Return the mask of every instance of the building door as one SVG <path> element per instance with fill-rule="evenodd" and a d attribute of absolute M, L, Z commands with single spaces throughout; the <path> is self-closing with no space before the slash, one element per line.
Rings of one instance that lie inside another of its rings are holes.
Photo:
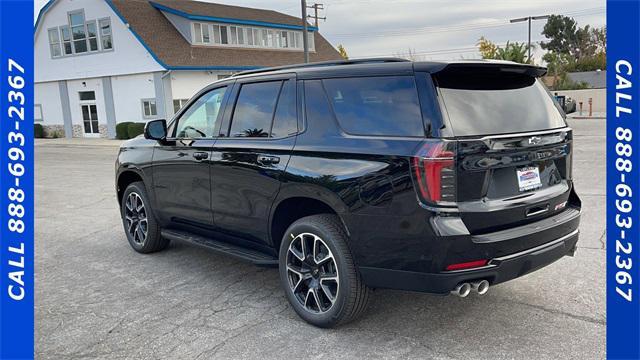
<path fill-rule="evenodd" d="M 99 126 L 95 93 L 94 91 L 84 91 L 79 93 L 81 110 L 82 114 L 84 137 L 97 137 L 100 135 L 99 130 Z"/>

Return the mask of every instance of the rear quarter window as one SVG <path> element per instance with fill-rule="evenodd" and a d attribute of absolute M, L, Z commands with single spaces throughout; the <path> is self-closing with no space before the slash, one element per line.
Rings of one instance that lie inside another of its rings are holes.
<path fill-rule="evenodd" d="M 417 137 L 425 134 L 414 76 L 385 76 L 383 77 L 366 77 L 327 79 L 323 80 L 323 84 L 333 108 L 337 120 L 341 128 L 347 133 L 357 135 L 406 136 Z"/>

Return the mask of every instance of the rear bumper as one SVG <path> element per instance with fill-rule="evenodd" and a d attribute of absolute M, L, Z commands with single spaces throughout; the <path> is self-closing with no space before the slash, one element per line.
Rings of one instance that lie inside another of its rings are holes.
<path fill-rule="evenodd" d="M 570 233 L 543 244 L 530 249 L 512 254 L 494 258 L 485 267 L 466 270 L 439 272 L 441 273 L 427 273 L 367 267 L 360 267 L 359 269 L 364 281 L 368 286 L 376 288 L 385 288 L 443 294 L 447 294 L 456 287 L 458 283 L 484 279 L 488 280 L 493 285 L 508 281 L 532 272 L 548 265 L 567 255 L 573 256 L 579 236 L 579 230 L 575 229 Z"/>

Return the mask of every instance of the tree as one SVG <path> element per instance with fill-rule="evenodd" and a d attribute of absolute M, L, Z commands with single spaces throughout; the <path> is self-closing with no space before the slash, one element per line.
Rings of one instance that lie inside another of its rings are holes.
<path fill-rule="evenodd" d="M 337 48 L 340 55 L 344 60 L 348 60 L 349 58 L 347 52 L 343 46 L 342 44 L 339 44 Z"/>
<path fill-rule="evenodd" d="M 579 27 L 574 19 L 566 16 L 558 15 L 551 15 L 544 27 L 542 33 L 549 41 L 541 43 L 541 47 L 549 52 L 542 58 L 548 63 L 558 62 L 560 61 L 566 64 L 573 61 L 578 62 L 584 58 L 598 57 L 603 58 L 598 54 L 606 52 L 606 28 L 592 28 L 588 25 L 583 27 Z"/>
<path fill-rule="evenodd" d="M 477 45 L 483 59 L 491 59 L 512 61 L 520 63 L 529 63 L 532 61 L 527 58 L 527 54 L 528 48 L 527 44 L 515 42 L 513 43 L 507 42 L 503 48 L 499 46 L 482 36 L 478 41 Z"/>
<path fill-rule="evenodd" d="M 479 51 L 483 59 L 495 59 L 497 55 L 497 45 L 492 42 L 484 37 L 483 35 L 478 41 L 477 45 L 479 49 Z"/>

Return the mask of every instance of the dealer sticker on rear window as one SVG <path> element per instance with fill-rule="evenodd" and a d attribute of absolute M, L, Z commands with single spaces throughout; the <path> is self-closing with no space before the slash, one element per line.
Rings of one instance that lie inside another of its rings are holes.
<path fill-rule="evenodd" d="M 540 179 L 539 168 L 537 167 L 527 167 L 525 168 L 517 169 L 517 174 L 519 189 L 519 191 L 524 191 L 533 189 L 538 188 L 542 186 Z"/>

